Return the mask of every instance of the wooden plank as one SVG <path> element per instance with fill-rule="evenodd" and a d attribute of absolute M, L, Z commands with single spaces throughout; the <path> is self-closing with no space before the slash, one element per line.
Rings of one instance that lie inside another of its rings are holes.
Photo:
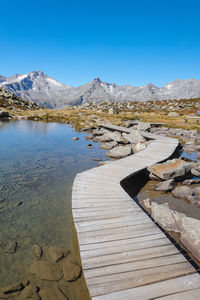
<path fill-rule="evenodd" d="M 123 222 L 107 224 L 97 225 L 93 225 L 92 228 L 95 231 L 103 230 L 104 229 L 108 229 L 124 227 L 132 225 L 145 224 L 150 222 L 149 218 L 145 216 L 141 217 L 141 218 L 128 221 L 127 220 L 125 225 Z M 86 226 L 78 226 L 81 224 L 77 223 L 77 229 L 78 233 L 83 232 L 87 232 L 91 231 L 91 227 L 90 225 Z"/>
<path fill-rule="evenodd" d="M 122 234 L 135 232 L 136 231 L 144 230 L 148 229 L 153 228 L 157 229 L 157 226 L 152 222 L 148 222 L 146 223 L 138 224 L 114 228 L 104 229 L 100 230 L 100 229 L 95 231 L 92 227 L 91 230 L 87 232 L 79 232 L 78 235 L 80 239 L 83 238 L 99 237 L 102 236 L 104 237 L 110 235 Z"/>
<path fill-rule="evenodd" d="M 81 253 L 81 258 L 83 259 L 91 257 L 96 257 L 105 255 L 109 255 L 113 254 L 122 253 L 129 251 L 133 251 L 135 250 L 151 248 L 153 247 L 165 245 L 170 245 L 171 241 L 167 238 L 162 238 L 160 239 L 152 240 L 139 243 L 130 243 L 126 245 L 122 245 L 115 248 L 112 247 L 108 248 L 109 247 L 105 248 L 97 249 L 85 251 Z"/>
<path fill-rule="evenodd" d="M 172 300 L 195 300 L 200 299 L 200 288 L 196 289 L 183 292 L 177 293 L 163 297 L 155 298 L 153 299 Z"/>
<path fill-rule="evenodd" d="M 139 286 L 143 286 L 143 285 L 168 279 L 173 278 L 187 274 L 191 274 L 195 272 L 194 268 L 187 262 L 185 263 L 180 263 L 172 265 L 169 265 L 142 270 L 131 272 L 123 273 L 123 277 L 119 274 L 115 275 L 110 275 L 105 277 L 99 277 L 90 279 L 86 279 L 91 297 L 106 294 Z M 113 281 L 111 281 L 111 277 Z"/>
<path fill-rule="evenodd" d="M 119 292 L 111 293 L 106 294 L 108 295 L 96 296 L 98 297 L 93 297 L 93 300 L 117 300 L 121 299 L 126 300 L 147 300 L 154 299 L 157 297 L 162 297 L 170 294 L 177 293 L 183 291 L 190 291 L 194 289 L 200 288 L 200 278 L 199 274 L 193 274 L 191 275 L 183 276 L 176 278 L 154 283 L 130 289 L 123 290 Z"/>
<path fill-rule="evenodd" d="M 112 265 L 134 261 L 142 260 L 150 258 L 166 256 L 168 254 L 176 254 L 180 252 L 172 245 L 165 245 L 163 246 L 158 246 L 150 248 L 132 251 L 127 251 L 123 253 L 112 254 L 99 257 L 95 257 L 89 258 L 83 260 L 83 265 L 84 269 L 88 269 Z"/>
<path fill-rule="evenodd" d="M 124 263 L 110 266 L 107 266 L 89 269 L 85 270 L 84 274 L 86 279 L 96 277 L 103 276 L 107 275 L 116 274 L 132 271 L 140 270 L 149 268 L 159 266 L 169 265 L 181 262 L 185 262 L 186 260 L 183 255 L 179 254 L 175 254 L 173 255 L 169 255 L 162 257 L 155 258 L 151 258 L 144 260 L 137 261 Z"/>
<path fill-rule="evenodd" d="M 148 133 L 144 133 L 145 136 L 155 140 L 150 143 L 146 149 L 136 154 L 114 162 L 110 164 L 95 168 L 77 175 L 75 179 L 72 194 L 72 206 L 75 225 L 77 231 L 83 267 L 89 290 L 93 299 L 123 299 L 127 299 L 115 295 L 123 292 L 126 298 L 127 291 L 131 291 L 131 295 L 134 294 L 138 285 L 144 287 L 153 285 L 153 283 L 161 280 L 173 285 L 168 279 L 183 276 L 189 273 L 195 272 L 195 270 L 185 259 L 178 249 L 174 246 L 151 220 L 120 186 L 120 181 L 131 174 L 143 169 L 150 165 L 166 159 L 173 153 L 179 143 L 176 139 L 161 137 Z M 132 130 L 121 127 L 111 126 L 113 130 L 121 130 L 127 132 Z M 156 297 L 167 296 L 167 294 L 162 294 L 156 293 Z M 121 290 L 121 292 L 114 292 Z"/>
<path fill-rule="evenodd" d="M 161 232 L 158 233 L 149 235 L 146 235 L 133 238 L 126 239 L 114 241 L 105 242 L 101 243 L 87 244 L 80 245 L 80 249 L 83 254 L 84 252 L 85 251 L 86 251 L 94 249 L 99 249 L 112 247 L 116 247 L 124 245 L 128 245 L 128 244 L 141 242 L 145 241 L 158 239 L 165 238 L 165 235 Z"/>
<path fill-rule="evenodd" d="M 82 238 L 78 236 L 79 240 L 79 244 L 91 244 L 103 242 L 120 240 L 122 239 L 126 239 L 136 237 L 149 235 L 157 233 L 161 232 L 160 231 L 160 230 L 156 228 L 149 228 L 151 229 L 146 228 L 144 229 L 143 229 L 128 233 L 116 234 L 104 236 L 87 238 Z"/>

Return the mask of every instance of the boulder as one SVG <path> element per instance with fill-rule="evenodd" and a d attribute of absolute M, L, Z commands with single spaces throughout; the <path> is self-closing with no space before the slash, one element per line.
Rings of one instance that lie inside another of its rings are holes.
<path fill-rule="evenodd" d="M 36 244 L 36 245 L 33 246 L 33 252 L 36 258 L 40 258 L 42 256 L 43 252 L 42 247 Z"/>
<path fill-rule="evenodd" d="M 108 134 L 104 134 L 104 135 L 97 137 L 98 141 L 103 143 L 106 142 L 111 142 L 112 140 L 112 139 Z"/>
<path fill-rule="evenodd" d="M 123 158 L 132 154 L 132 147 L 130 146 L 120 146 L 113 148 L 113 149 L 106 153 L 106 156 L 112 158 Z"/>
<path fill-rule="evenodd" d="M 163 180 L 173 179 L 179 177 L 185 176 L 185 175 L 189 174 L 193 166 L 193 163 L 188 163 L 181 159 L 171 159 L 173 160 L 169 160 L 163 163 L 156 164 L 149 167 L 148 166 L 148 171 L 152 173 L 154 175 L 158 177 Z"/>
<path fill-rule="evenodd" d="M 75 141 L 79 140 L 79 138 L 77 137 L 73 137 L 72 140 Z"/>
<path fill-rule="evenodd" d="M 69 299 L 68 297 L 61 292 L 59 288 L 55 287 L 47 289 L 42 289 L 39 293 L 40 296 L 42 300 L 65 300 Z"/>
<path fill-rule="evenodd" d="M 61 260 L 65 257 L 70 253 L 70 250 L 64 249 L 65 248 L 50 247 L 49 250 L 49 254 L 53 261 L 57 262 Z"/>
<path fill-rule="evenodd" d="M 160 191 L 169 191 L 173 189 L 176 184 L 175 180 L 174 179 L 170 179 L 159 183 L 155 186 L 155 190 Z"/>
<path fill-rule="evenodd" d="M 178 186 L 180 187 L 176 187 L 172 192 L 172 195 L 177 198 L 186 198 L 188 196 L 192 196 L 194 194 L 192 190 L 193 189 L 188 188 L 190 187 L 184 186 Z"/>
<path fill-rule="evenodd" d="M 139 130 L 135 130 L 129 134 L 123 133 L 123 136 L 130 142 L 128 143 L 135 144 L 136 144 L 140 142 L 145 142 L 145 138 L 144 137 L 140 132 Z"/>
<path fill-rule="evenodd" d="M 99 147 L 105 150 L 110 150 L 114 148 L 116 145 L 117 147 L 117 142 L 113 141 L 112 142 L 102 143 Z"/>
<path fill-rule="evenodd" d="M 20 295 L 19 299 L 21 300 L 25 300 L 29 299 L 34 300 L 39 300 L 41 299 L 39 295 L 38 294 L 39 289 L 35 284 L 31 283 L 29 283 L 23 290 L 20 294 Z"/>
<path fill-rule="evenodd" d="M 133 153 L 136 153 L 141 151 L 147 148 L 146 147 L 146 146 L 144 142 L 141 142 L 137 143 L 138 144 L 132 146 Z"/>
<path fill-rule="evenodd" d="M 42 260 L 37 260 L 32 263 L 30 267 L 30 273 L 35 274 L 38 278 L 42 280 L 55 281 L 59 281 L 62 277 L 62 272 L 57 264 L 48 261 Z"/>
<path fill-rule="evenodd" d="M 200 179 L 186 179 L 188 180 L 184 180 L 183 183 L 185 185 L 197 184 L 200 183 Z"/>
<path fill-rule="evenodd" d="M 138 124 L 138 130 L 144 131 L 148 131 L 152 128 L 151 127 L 150 123 L 140 122 Z"/>
<path fill-rule="evenodd" d="M 182 221 L 180 225 L 180 231 L 181 233 L 180 240 L 187 249 L 189 249 L 194 256 L 200 261 L 200 220 L 188 217 L 187 218 L 186 216 L 182 218 Z"/>
<path fill-rule="evenodd" d="M 63 267 L 64 279 L 69 282 L 73 282 L 77 280 L 81 275 L 82 270 L 81 267 L 77 264 L 75 264 L 70 261 L 66 259 L 63 263 Z"/>
<path fill-rule="evenodd" d="M 92 136 L 100 136 L 105 134 L 109 131 L 103 128 L 100 129 L 97 129 L 93 130 L 92 134 L 94 135 Z"/>
<path fill-rule="evenodd" d="M 179 223 L 181 222 L 181 218 L 186 215 L 174 211 L 170 209 L 167 203 L 161 205 L 155 202 L 152 202 L 151 207 L 151 215 L 154 220 L 160 225 L 167 230 L 177 232 L 179 232 Z"/>
<path fill-rule="evenodd" d="M 200 220 L 188 217 L 178 212 L 174 211 L 169 208 L 168 204 L 162 204 L 160 205 L 155 202 L 152 202 L 151 206 L 152 214 L 152 218 L 157 222 L 166 230 L 168 230 L 180 233 L 180 240 L 185 247 L 189 250 L 198 261 L 200 261 Z"/>
<path fill-rule="evenodd" d="M 200 166 L 196 167 L 195 167 L 191 169 L 191 173 L 195 176 L 200 177 Z"/>
<path fill-rule="evenodd" d="M 169 112 L 168 115 L 170 117 L 178 117 L 179 115 L 179 113 L 175 112 Z"/>

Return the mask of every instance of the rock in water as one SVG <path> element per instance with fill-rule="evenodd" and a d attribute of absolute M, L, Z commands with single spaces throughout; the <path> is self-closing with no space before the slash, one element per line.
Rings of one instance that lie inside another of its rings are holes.
<path fill-rule="evenodd" d="M 53 288 L 52 288 L 44 290 L 44 289 L 39 292 L 39 294 L 42 300 L 69 300 L 69 298 L 62 293 L 59 288 L 55 287 Z"/>
<path fill-rule="evenodd" d="M 132 154 L 132 150 L 131 146 L 118 146 L 120 147 L 116 147 L 111 150 L 107 153 L 106 154 L 107 157 L 116 158 L 123 158 L 131 154 Z"/>
<path fill-rule="evenodd" d="M 38 278 L 42 280 L 55 281 L 59 281 L 62 277 L 62 272 L 57 264 L 42 260 L 37 260 L 32 263 L 30 267 L 30 273 L 35 274 Z"/>
<path fill-rule="evenodd" d="M 173 189 L 175 185 L 176 184 L 174 179 L 170 179 L 166 181 L 164 181 L 162 182 L 157 184 L 155 188 L 155 190 L 160 191 L 169 191 Z"/>
<path fill-rule="evenodd" d="M 72 140 L 75 141 L 79 140 L 79 138 L 77 137 L 73 137 Z"/>
<path fill-rule="evenodd" d="M 53 261 L 57 262 L 61 260 L 69 254 L 71 252 L 68 250 L 63 248 L 51 247 L 49 249 L 50 258 L 51 257 Z"/>
<path fill-rule="evenodd" d="M 26 286 L 20 294 L 20 300 L 25 300 L 29 299 L 34 300 L 40 300 L 40 296 L 38 294 L 39 289 L 35 284 L 31 283 L 28 283 L 30 284 Z"/>
<path fill-rule="evenodd" d="M 40 246 L 36 244 L 36 245 L 33 246 L 33 252 L 36 258 L 40 258 L 42 256 L 43 252 L 42 247 L 40 247 Z"/>
<path fill-rule="evenodd" d="M 80 266 L 77 264 L 75 264 L 66 259 L 65 261 L 64 259 L 63 267 L 64 279 L 69 282 L 72 282 L 77 280 L 81 275 L 82 270 Z"/>
<path fill-rule="evenodd" d="M 168 160 L 167 162 L 156 164 L 149 167 L 148 166 L 148 171 L 154 175 L 158 177 L 163 180 L 166 180 L 184 176 L 190 173 L 191 170 L 193 166 L 193 163 L 188 163 L 181 159 L 171 159 L 173 160 Z"/>
<path fill-rule="evenodd" d="M 189 187 L 185 186 L 179 186 L 181 187 L 177 187 L 172 191 L 172 195 L 177 198 L 186 198 L 188 196 L 192 196 L 193 194 L 193 192 Z"/>
<path fill-rule="evenodd" d="M 116 145 L 117 147 L 117 142 L 113 141 L 111 142 L 102 143 L 99 147 L 105 150 L 110 150 L 114 148 Z"/>

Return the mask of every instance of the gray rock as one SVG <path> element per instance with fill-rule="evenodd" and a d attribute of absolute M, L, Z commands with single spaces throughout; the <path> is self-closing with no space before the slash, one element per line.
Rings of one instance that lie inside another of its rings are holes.
<path fill-rule="evenodd" d="M 112 142 L 102 143 L 99 147 L 105 150 L 110 150 L 117 146 L 117 142 L 113 141 Z"/>
<path fill-rule="evenodd" d="M 172 192 L 172 195 L 177 198 L 186 198 L 188 196 L 192 196 L 194 194 L 192 190 L 193 189 L 188 188 L 190 187 L 184 186 L 178 186 L 180 187 L 176 187 Z"/>
<path fill-rule="evenodd" d="M 138 130 L 141 131 L 146 131 L 150 130 L 151 126 L 150 123 L 139 122 L 138 125 Z"/>
<path fill-rule="evenodd" d="M 186 179 L 188 180 L 184 180 L 183 183 L 185 185 L 197 184 L 200 183 L 200 179 Z"/>
<path fill-rule="evenodd" d="M 163 180 L 166 180 L 184 176 L 188 174 L 191 170 L 193 166 L 193 163 L 189 163 L 184 161 L 185 160 L 177 159 L 172 159 L 174 160 L 169 160 L 166 162 L 158 164 L 153 165 L 149 167 L 148 168 L 149 172 L 150 172 Z"/>
<path fill-rule="evenodd" d="M 173 112 L 169 112 L 168 115 L 170 117 L 178 117 L 179 115 L 179 113 Z"/>
<path fill-rule="evenodd" d="M 155 190 L 160 191 L 169 191 L 173 189 L 176 184 L 175 180 L 173 179 L 169 179 L 169 180 L 161 182 L 156 185 Z"/>
<path fill-rule="evenodd" d="M 123 158 L 132 154 L 132 150 L 131 146 L 120 146 L 113 148 L 113 149 L 106 153 L 107 158 L 108 157 L 115 158 Z"/>
<path fill-rule="evenodd" d="M 197 202 L 196 196 L 194 195 L 186 195 L 186 197 L 185 197 L 187 201 L 193 204 L 196 204 Z"/>
<path fill-rule="evenodd" d="M 199 167 L 195 167 L 191 169 L 191 173 L 195 176 L 200 177 L 200 165 Z"/>
<path fill-rule="evenodd" d="M 146 146 L 144 142 L 141 142 L 137 143 L 138 144 L 132 146 L 133 153 L 136 153 L 146 149 Z"/>
<path fill-rule="evenodd" d="M 139 130 L 136 130 L 134 131 L 129 134 L 123 133 L 123 136 L 132 144 L 136 144 L 140 142 L 144 142 L 146 141 L 144 137 Z"/>

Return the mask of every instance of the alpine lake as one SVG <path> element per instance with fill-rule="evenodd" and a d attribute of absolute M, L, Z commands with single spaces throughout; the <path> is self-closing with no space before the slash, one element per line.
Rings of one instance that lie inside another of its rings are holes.
<path fill-rule="evenodd" d="M 77 132 L 68 125 L 54 122 L 46 122 L 22 120 L 0 121 L 0 128 L 0 288 L 18 282 L 35 281 L 44 288 L 50 288 L 58 283 L 43 281 L 37 282 L 34 276 L 30 274 L 30 266 L 35 259 L 33 248 L 35 244 L 41 246 L 45 255 L 50 247 L 61 247 L 70 251 L 69 258 L 75 263 L 81 265 L 79 254 L 79 249 L 73 222 L 71 206 L 71 193 L 73 181 L 77 173 L 97 166 L 96 158 L 105 160 L 105 151 L 99 148 L 99 144 L 85 139 L 86 133 Z M 66 284 L 70 295 L 69 299 L 89 299 L 83 275 L 75 282 Z M 71 140 L 74 136 L 79 137 L 77 141 Z M 90 142 L 93 147 L 87 147 Z"/>

